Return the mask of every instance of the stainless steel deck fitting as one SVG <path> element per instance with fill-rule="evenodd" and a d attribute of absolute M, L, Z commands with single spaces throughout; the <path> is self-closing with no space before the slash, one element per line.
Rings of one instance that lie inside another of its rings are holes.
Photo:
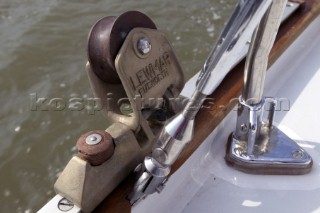
<path fill-rule="evenodd" d="M 298 144 L 273 125 L 273 120 L 277 102 L 276 99 L 262 97 L 268 61 L 268 57 L 276 36 L 277 31 L 280 24 L 281 17 L 287 1 L 282 0 L 280 1 L 274 1 L 261 21 L 254 33 L 245 66 L 244 82 L 242 94 L 239 99 L 236 129 L 230 136 L 227 150 L 226 159 L 227 163 L 237 169 L 247 173 L 264 174 L 293 175 L 304 174 L 310 171 L 312 166 L 312 160 L 308 153 L 303 150 Z M 264 117 L 265 108 L 269 103 L 268 114 Z M 265 122 L 262 118 L 267 117 Z"/>

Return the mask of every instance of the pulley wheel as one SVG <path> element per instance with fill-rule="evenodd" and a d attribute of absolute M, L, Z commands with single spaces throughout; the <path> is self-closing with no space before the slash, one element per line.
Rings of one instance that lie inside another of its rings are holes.
<path fill-rule="evenodd" d="M 129 11 L 124 13 L 118 17 L 112 16 L 108 16 L 103 18 L 96 23 L 92 28 L 89 34 L 88 43 L 88 59 L 90 63 L 92 69 L 97 76 L 103 81 L 107 83 L 115 84 L 120 83 L 120 80 L 115 69 L 115 59 L 128 33 L 134 28 L 140 27 L 147 28 L 156 29 L 156 27 L 152 20 L 144 14 L 140 12 L 136 11 Z"/>

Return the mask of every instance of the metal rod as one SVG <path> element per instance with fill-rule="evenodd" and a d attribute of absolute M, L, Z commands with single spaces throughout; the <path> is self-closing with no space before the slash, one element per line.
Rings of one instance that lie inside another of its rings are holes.
<path fill-rule="evenodd" d="M 267 121 L 267 126 L 269 129 L 272 128 L 273 124 L 274 116 L 276 108 L 276 102 L 275 100 L 271 100 L 273 101 L 269 102 L 270 106 L 269 104 L 268 114 Z"/>
<path fill-rule="evenodd" d="M 210 53 L 202 69 L 197 82 L 197 90 L 206 95 L 211 94 L 219 85 L 223 79 L 234 65 L 239 59 L 240 54 L 243 50 L 246 43 L 251 37 L 254 30 L 273 1 L 269 0 L 240 0 L 238 3 L 232 15 L 213 48 Z"/>
<path fill-rule="evenodd" d="M 258 104 L 261 102 L 264 86 L 265 78 L 268 62 L 268 57 L 274 42 L 281 20 L 282 15 L 286 5 L 287 0 L 278 0 L 274 1 L 262 19 L 254 33 L 251 43 L 245 66 L 244 79 L 244 84 L 242 94 L 242 98 L 246 103 L 251 105 Z"/>
<path fill-rule="evenodd" d="M 249 106 L 249 119 L 247 122 L 245 117 L 241 116 L 238 117 L 237 125 L 249 122 L 249 127 L 247 135 L 247 154 L 250 156 L 254 154 L 254 149 L 256 141 L 260 134 L 261 124 L 261 115 L 264 104 L 264 101 L 262 96 L 263 92 L 266 73 L 268 62 L 268 57 L 274 42 L 286 4 L 287 0 L 279 0 L 271 2 L 272 4 L 264 15 L 256 29 L 253 35 L 248 54 L 245 66 L 244 79 L 244 84 L 242 94 L 242 99 L 245 105 Z M 270 118 L 271 124 L 272 126 L 272 118 Z M 239 126 L 236 127 L 240 129 Z M 242 132 L 238 130 L 237 132 Z"/>

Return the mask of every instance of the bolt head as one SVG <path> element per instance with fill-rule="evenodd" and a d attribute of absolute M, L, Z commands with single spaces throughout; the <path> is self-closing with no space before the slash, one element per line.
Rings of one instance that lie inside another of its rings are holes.
<path fill-rule="evenodd" d="M 95 133 L 96 134 L 92 134 L 88 136 L 87 136 L 85 140 L 87 144 L 91 145 L 95 145 L 101 142 L 102 138 L 103 137 L 99 134 Z"/>
<path fill-rule="evenodd" d="M 137 47 L 140 54 L 144 55 L 148 54 L 151 50 L 151 44 L 149 40 L 150 39 L 144 38 L 142 38 L 138 40 Z"/>

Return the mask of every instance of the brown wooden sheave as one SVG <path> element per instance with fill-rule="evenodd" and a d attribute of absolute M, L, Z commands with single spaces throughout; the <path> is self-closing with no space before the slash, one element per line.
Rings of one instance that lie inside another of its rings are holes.
<path fill-rule="evenodd" d="M 243 82 L 244 59 L 228 74 L 221 84 L 212 95 L 208 96 L 215 101 L 214 105 L 210 104 L 211 108 L 201 109 L 197 115 L 195 121 L 195 134 L 193 139 L 184 150 L 182 154 L 172 167 L 171 174 L 175 172 L 192 154 L 215 128 L 238 102 L 234 101 L 230 101 L 240 96 Z M 278 33 L 276 41 L 269 56 L 269 62 L 268 66 L 270 67 L 280 56 L 320 13 L 320 0 L 300 0 L 298 1 L 302 6 L 282 24 Z M 131 206 L 126 197 L 133 187 L 134 181 L 133 175 L 131 174 L 96 208 L 94 212 L 99 213 L 106 213 L 117 212 L 125 213 L 131 211 Z M 222 108 L 218 106 L 224 106 Z"/>

